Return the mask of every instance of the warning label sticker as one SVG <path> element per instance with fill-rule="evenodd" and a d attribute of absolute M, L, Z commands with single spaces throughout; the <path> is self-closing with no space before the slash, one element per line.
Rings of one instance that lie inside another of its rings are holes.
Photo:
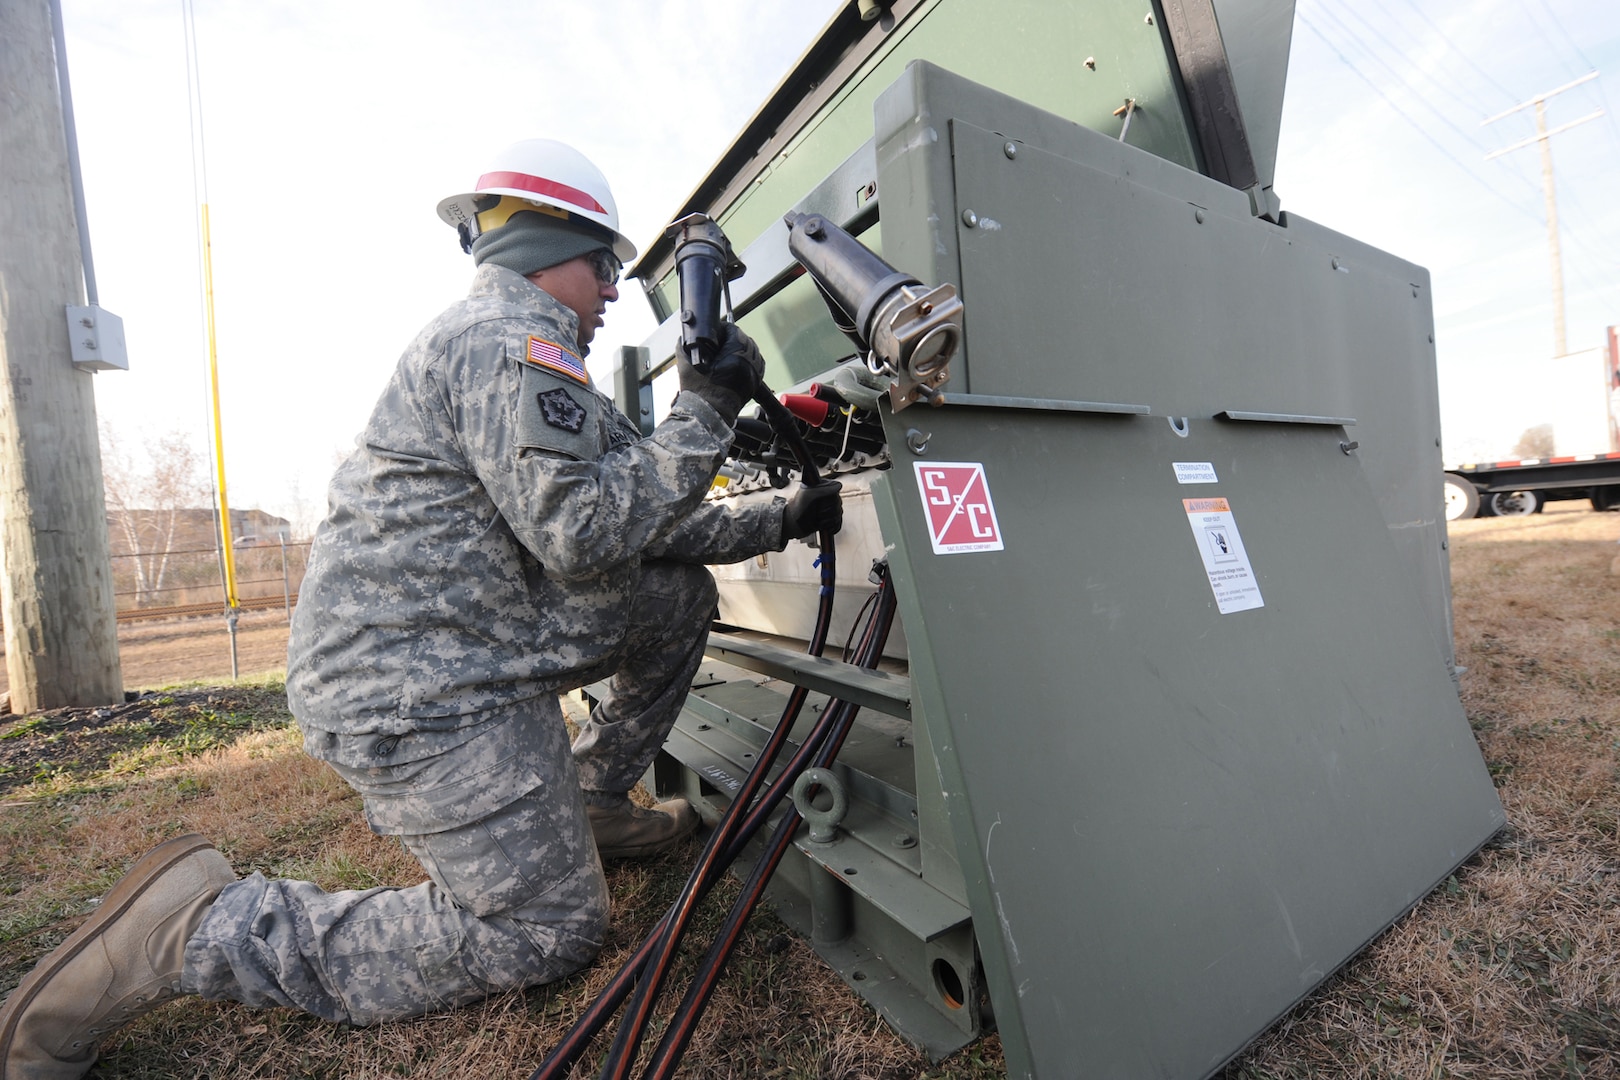
<path fill-rule="evenodd" d="M 1225 614 L 1265 606 L 1228 501 L 1224 498 L 1182 499 L 1182 501 L 1199 548 L 1219 612 Z"/>
<path fill-rule="evenodd" d="M 913 462 L 935 555 L 1004 550 L 1004 546 L 982 463 Z"/>

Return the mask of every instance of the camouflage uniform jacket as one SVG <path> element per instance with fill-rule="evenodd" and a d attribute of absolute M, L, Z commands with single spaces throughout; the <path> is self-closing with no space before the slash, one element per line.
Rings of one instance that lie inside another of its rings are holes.
<path fill-rule="evenodd" d="M 731 510 L 702 500 L 733 438 L 728 424 L 696 394 L 679 393 L 666 419 L 646 438 L 591 382 L 569 347 L 576 339 L 577 316 L 519 274 L 489 264 L 477 269 L 470 295 L 435 319 L 406 350 L 351 455 L 332 479 L 328 515 L 318 531 L 291 631 L 288 674 L 288 700 L 316 756 L 339 760 L 341 736 L 425 735 L 441 749 L 471 737 L 482 713 L 573 686 L 614 652 L 644 558 L 710 563 L 731 562 L 781 547 L 782 500 Z"/>

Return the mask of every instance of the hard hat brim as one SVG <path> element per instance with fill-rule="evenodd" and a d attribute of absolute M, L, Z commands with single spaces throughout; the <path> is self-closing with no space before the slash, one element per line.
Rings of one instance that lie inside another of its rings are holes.
<path fill-rule="evenodd" d="M 438 216 L 449 226 L 471 225 L 476 221 L 477 213 L 476 199 L 489 195 L 509 195 L 552 208 L 565 211 L 578 220 L 590 223 L 611 234 L 613 239 L 609 247 L 622 264 L 628 265 L 636 258 L 637 250 L 627 237 L 591 215 L 580 213 L 566 205 L 559 205 L 547 199 L 536 199 L 533 192 L 514 189 L 490 188 L 478 192 L 464 193 L 441 200 L 437 207 Z"/>

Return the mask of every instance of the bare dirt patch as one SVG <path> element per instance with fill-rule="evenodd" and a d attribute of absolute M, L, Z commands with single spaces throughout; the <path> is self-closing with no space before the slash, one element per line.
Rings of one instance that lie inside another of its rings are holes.
<path fill-rule="evenodd" d="M 0 797 L 26 785 L 79 783 L 106 773 L 114 776 L 139 772 L 234 742 L 239 736 L 255 730 L 284 727 L 291 721 L 282 691 L 259 686 L 247 685 L 130 693 L 134 700 L 115 706 L 48 710 L 0 723 Z"/>
<path fill-rule="evenodd" d="M 188 681 L 228 681 L 232 675 L 230 641 L 223 615 L 172 620 L 120 623 L 118 635 L 123 682 L 127 690 L 161 687 Z M 288 626 L 284 609 L 240 614 L 237 631 L 238 672 L 243 675 L 285 670 Z M 0 694 L 10 690 L 4 663 L 4 643 L 0 640 Z"/>

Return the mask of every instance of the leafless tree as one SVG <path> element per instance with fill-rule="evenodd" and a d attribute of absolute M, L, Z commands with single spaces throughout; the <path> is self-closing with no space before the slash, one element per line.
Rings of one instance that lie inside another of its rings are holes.
<path fill-rule="evenodd" d="M 1521 460 L 1551 458 L 1555 452 L 1555 438 L 1554 429 L 1551 424 L 1541 424 L 1526 429 L 1521 435 L 1512 452 L 1514 457 Z"/>
<path fill-rule="evenodd" d="M 100 431 L 106 499 L 115 563 L 131 564 L 136 607 L 148 606 L 161 596 L 170 568 L 170 560 L 189 508 L 208 505 L 208 489 L 202 475 L 202 457 L 184 433 L 172 431 L 147 439 L 137 461 L 110 425 L 103 423 Z"/>

